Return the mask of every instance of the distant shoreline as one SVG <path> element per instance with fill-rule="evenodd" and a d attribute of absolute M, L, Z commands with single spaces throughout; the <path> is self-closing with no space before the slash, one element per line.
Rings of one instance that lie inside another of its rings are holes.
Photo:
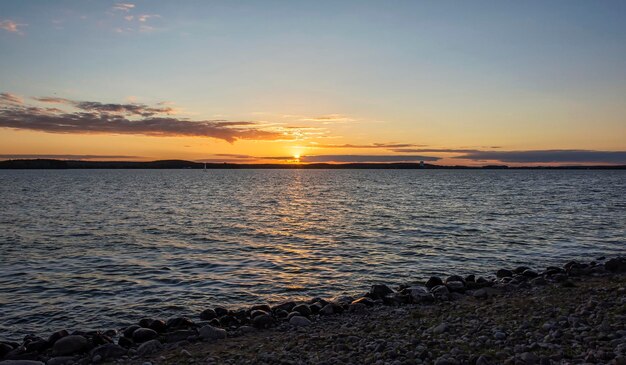
<path fill-rule="evenodd" d="M 90 161 L 46 159 L 16 159 L 0 161 L 0 169 L 135 169 L 205 169 L 252 169 L 470 169 L 474 170 L 489 169 L 508 169 L 521 170 L 525 169 L 540 170 L 626 170 L 626 165 L 554 166 L 517 166 L 497 165 L 475 166 L 451 166 L 414 163 L 313 163 L 271 164 L 206 163 L 181 160 L 161 160 L 145 162 L 133 161 Z"/>

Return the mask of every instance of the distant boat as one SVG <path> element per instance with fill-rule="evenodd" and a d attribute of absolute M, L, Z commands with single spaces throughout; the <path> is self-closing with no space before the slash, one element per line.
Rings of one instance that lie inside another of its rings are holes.
<path fill-rule="evenodd" d="M 206 173 L 207 168 L 207 164 L 205 162 L 204 165 L 204 169 Z"/>

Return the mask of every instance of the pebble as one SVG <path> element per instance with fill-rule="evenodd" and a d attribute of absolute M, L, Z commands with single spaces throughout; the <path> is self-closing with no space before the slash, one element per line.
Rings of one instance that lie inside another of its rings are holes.
<path fill-rule="evenodd" d="M 61 356 L 66 355 L 82 352 L 87 348 L 88 344 L 88 340 L 84 337 L 80 335 L 71 335 L 62 338 L 56 341 L 53 346 L 53 352 L 57 355 Z"/>

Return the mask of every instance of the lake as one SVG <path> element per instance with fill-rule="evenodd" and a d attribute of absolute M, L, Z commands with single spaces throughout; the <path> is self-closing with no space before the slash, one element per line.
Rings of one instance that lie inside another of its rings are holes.
<path fill-rule="evenodd" d="M 493 274 L 497 268 L 524 265 L 539 268 L 577 258 L 587 258 L 626 253 L 626 171 L 516 170 L 23 170 L 0 170 L 0 333 L 8 337 L 32 333 L 45 334 L 58 329 L 113 329 L 145 317 L 191 316 L 196 319 L 202 309 L 219 305 L 232 307 L 314 296 L 331 297 L 345 292 L 364 291 L 374 282 L 395 284 L 436 274 Z"/>

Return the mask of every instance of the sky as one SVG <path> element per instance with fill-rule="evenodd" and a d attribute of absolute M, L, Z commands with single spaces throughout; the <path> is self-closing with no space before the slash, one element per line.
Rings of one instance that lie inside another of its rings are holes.
<path fill-rule="evenodd" d="M 0 159 L 49 157 L 66 159 L 121 160 L 183 159 L 196 161 L 256 163 L 359 162 L 424 162 L 448 165 L 523 165 L 626 164 L 626 2 L 622 1 L 293 1 L 51 1 L 0 1 Z"/>

